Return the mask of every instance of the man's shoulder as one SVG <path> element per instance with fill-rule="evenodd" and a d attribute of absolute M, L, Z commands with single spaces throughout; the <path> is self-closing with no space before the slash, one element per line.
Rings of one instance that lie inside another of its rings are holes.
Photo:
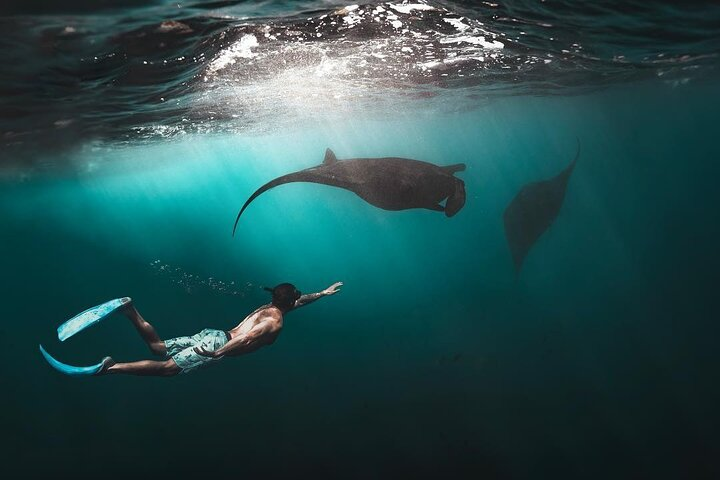
<path fill-rule="evenodd" d="M 260 317 L 265 320 L 276 320 L 278 321 L 282 319 L 282 312 L 276 307 L 271 305 L 264 308 L 258 312 Z"/>
<path fill-rule="evenodd" d="M 259 319 L 258 323 L 262 323 L 265 328 L 269 328 L 271 332 L 272 331 L 278 331 L 282 328 L 283 324 L 283 317 L 281 312 L 276 308 L 269 308 Z"/>

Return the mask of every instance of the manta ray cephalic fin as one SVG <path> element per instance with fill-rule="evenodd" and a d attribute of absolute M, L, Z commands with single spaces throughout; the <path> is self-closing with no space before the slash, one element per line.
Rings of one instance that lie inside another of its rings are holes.
<path fill-rule="evenodd" d="M 458 163 L 460 164 L 455 164 L 446 166 L 442 166 L 441 168 L 449 173 L 454 173 L 462 171 L 465 171 L 466 167 L 467 166 L 463 163 Z"/>

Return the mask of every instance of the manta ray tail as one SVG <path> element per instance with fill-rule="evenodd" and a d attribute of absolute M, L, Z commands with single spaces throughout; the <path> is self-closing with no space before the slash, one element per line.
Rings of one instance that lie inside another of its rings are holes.
<path fill-rule="evenodd" d="M 241 215 L 251 202 L 260 195 L 268 190 L 280 185 L 296 182 L 304 182 L 321 183 L 321 179 L 317 176 L 306 170 L 292 173 L 277 178 L 267 183 L 255 191 L 245 203 L 237 215 L 233 229 L 233 237 L 234 235 Z"/>

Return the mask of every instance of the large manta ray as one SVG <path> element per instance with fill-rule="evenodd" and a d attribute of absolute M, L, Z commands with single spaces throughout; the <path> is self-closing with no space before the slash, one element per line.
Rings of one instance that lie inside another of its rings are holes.
<path fill-rule="evenodd" d="M 233 230 L 234 235 L 241 215 L 252 201 L 266 191 L 277 186 L 294 182 L 304 182 L 317 183 L 342 188 L 353 192 L 370 204 L 386 210 L 402 210 L 416 208 L 421 208 L 444 212 L 449 217 L 454 215 L 464 206 L 466 194 L 463 181 L 452 174 L 465 169 L 465 164 L 440 166 L 417 160 L 391 157 L 381 158 L 356 158 L 339 161 L 328 147 L 323 163 L 318 166 L 281 176 L 267 183 L 254 192 L 245 203 L 237 216 Z M 444 206 L 439 203 L 447 198 Z"/>
<path fill-rule="evenodd" d="M 565 196 L 567 185 L 580 154 L 580 145 L 578 140 L 578 149 L 574 160 L 561 172 L 556 176 L 548 180 L 533 182 L 524 186 L 507 207 L 503 216 L 506 236 L 513 259 L 516 273 L 520 272 L 524 259 L 531 248 L 538 239 L 549 227 L 556 218 L 561 208 Z"/>

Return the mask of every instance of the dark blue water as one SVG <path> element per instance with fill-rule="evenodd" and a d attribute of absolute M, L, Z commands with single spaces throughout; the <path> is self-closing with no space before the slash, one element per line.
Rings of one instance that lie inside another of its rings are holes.
<path fill-rule="evenodd" d="M 184 477 L 192 475 L 258 478 L 717 478 L 720 473 L 717 298 L 720 222 L 718 175 L 720 11 L 714 3 L 602 2 L 588 7 L 567 2 L 454 2 L 347 6 L 342 2 L 302 2 L 4 3 L 0 44 L 0 210 L 4 320 L 0 323 L 3 443 L 0 459 L 10 477 Z M 54 328 L 77 312 L 111 298 L 128 295 L 164 338 L 192 334 L 204 328 L 229 329 L 269 297 L 260 287 L 290 281 L 308 293 L 340 280 L 344 291 L 288 315 L 278 342 L 249 356 L 227 359 L 206 370 L 170 378 L 106 377 L 70 379 L 49 368 L 36 349 L 39 342 L 65 362 L 86 366 L 109 354 L 123 362 L 150 357 L 138 334 L 118 315 L 60 344 Z M 445 165 L 465 162 L 466 205 L 454 218 L 428 210 L 385 211 L 369 205 L 350 192 L 314 184 L 291 184 L 263 194 L 243 215 L 235 237 L 230 235 L 237 210 L 254 190 L 274 177 L 319 164 L 328 146 L 341 158 L 399 156 Z M 504 232 L 503 212 L 524 184 L 556 176 L 573 159 L 578 139 L 582 150 L 558 217 L 531 250 L 517 275 Z"/>

